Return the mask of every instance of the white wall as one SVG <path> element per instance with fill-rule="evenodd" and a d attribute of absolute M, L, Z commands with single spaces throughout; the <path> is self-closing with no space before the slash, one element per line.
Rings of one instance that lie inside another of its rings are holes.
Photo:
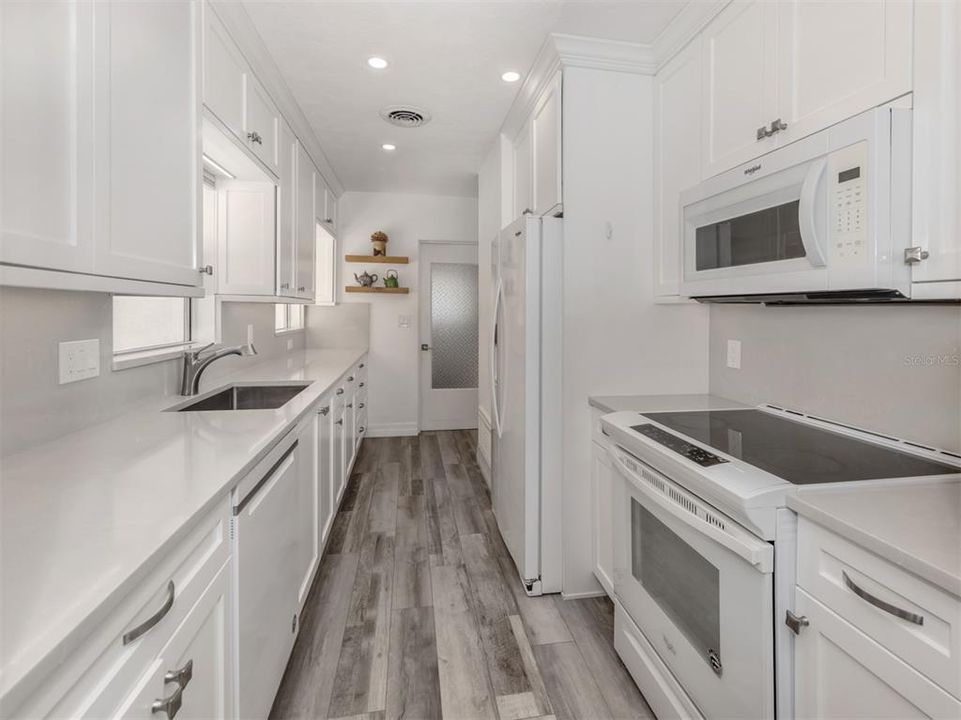
<path fill-rule="evenodd" d="M 587 401 L 590 395 L 707 392 L 708 382 L 708 310 L 698 305 L 654 305 L 652 258 L 653 228 L 653 101 L 651 77 L 570 67 L 565 69 L 563 92 L 563 166 L 565 225 L 564 278 L 564 399 L 563 586 L 566 596 L 599 591 L 590 569 L 590 413 Z M 606 223 L 612 228 L 611 238 L 606 238 Z"/>
<path fill-rule="evenodd" d="M 713 393 L 751 404 L 767 402 L 961 453 L 961 310 L 956 306 L 876 306 L 804 307 L 720 306 L 711 307 L 711 352 L 710 385 Z M 741 340 L 741 369 L 726 367 L 727 340 Z"/>
<path fill-rule="evenodd" d="M 0 455 L 10 454 L 119 415 L 150 398 L 179 394 L 180 362 L 175 360 L 116 371 L 112 371 L 112 297 L 106 294 L 2 287 L 0 293 Z M 272 304 L 224 304 L 222 330 L 223 343 L 233 345 L 245 342 L 247 323 L 255 324 L 255 343 L 260 355 L 253 358 L 228 357 L 218 361 L 204 374 L 202 389 L 213 387 L 223 375 L 240 367 L 286 351 L 287 337 L 274 337 Z M 100 340 L 101 372 L 98 377 L 64 385 L 58 383 L 58 342 L 95 338 Z M 296 350 L 303 349 L 303 332 L 290 335 Z"/>
<path fill-rule="evenodd" d="M 389 193 L 346 192 L 339 200 L 340 301 L 344 303 L 370 303 L 369 436 L 414 434 L 418 431 L 420 342 L 418 324 L 418 245 L 421 240 L 477 241 L 477 199 L 471 198 Z M 355 284 L 354 275 L 367 271 L 381 276 L 389 266 L 345 263 L 343 254 L 371 254 L 370 234 L 380 229 L 389 235 L 388 255 L 409 255 L 411 264 L 395 266 L 400 275 L 400 285 L 412 288 L 409 295 L 352 295 L 343 292 L 343 286 Z M 409 317 L 410 328 L 399 328 L 399 316 Z M 312 307 L 307 315 L 315 314 Z"/>

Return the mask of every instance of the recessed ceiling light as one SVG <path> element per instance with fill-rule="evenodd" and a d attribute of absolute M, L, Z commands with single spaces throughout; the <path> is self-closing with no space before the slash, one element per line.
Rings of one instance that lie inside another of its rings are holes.
<path fill-rule="evenodd" d="M 368 58 L 367 63 L 371 68 L 378 69 L 386 69 L 389 65 L 388 61 L 380 57 L 375 56 Z"/>
<path fill-rule="evenodd" d="M 520 78 L 520 74 L 515 71 L 507 71 L 501 75 L 503 81 L 510 83 L 517 82 Z"/>
<path fill-rule="evenodd" d="M 396 146 L 388 143 L 389 144 L 384 144 L 382 145 L 382 149 L 386 151 L 392 151 L 396 150 Z"/>

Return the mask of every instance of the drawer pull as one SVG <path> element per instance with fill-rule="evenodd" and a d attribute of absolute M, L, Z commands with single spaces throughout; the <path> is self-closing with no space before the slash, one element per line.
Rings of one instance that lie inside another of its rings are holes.
<path fill-rule="evenodd" d="M 846 586 L 853 592 L 868 603 L 894 616 L 922 627 L 924 619 L 922 615 L 916 614 L 902 609 L 876 597 L 866 591 L 860 587 L 849 577 L 845 571 L 842 571 L 842 577 Z"/>
<path fill-rule="evenodd" d="M 361 369 L 365 367 L 365 365 L 366 364 L 362 363 L 359 365 L 359 369 L 360 367 Z"/>
<path fill-rule="evenodd" d="M 355 378 L 353 377 L 355 376 L 351 375 L 347 377 L 348 382 L 353 382 Z"/>
<path fill-rule="evenodd" d="M 319 413 L 323 416 L 329 415 L 328 414 L 330 410 L 330 406 L 326 406 L 321 408 L 320 407 Z"/>
<path fill-rule="evenodd" d="M 151 712 L 154 713 L 164 712 L 167 716 L 169 720 L 173 720 L 181 707 L 182 703 L 182 699 L 183 687 L 178 687 L 171 695 L 165 698 L 154 701 L 151 707 Z"/>
<path fill-rule="evenodd" d="M 348 403 L 347 406 L 347 408 L 353 408 L 353 403 Z"/>
<path fill-rule="evenodd" d="M 193 662 L 191 658 L 181 669 L 167 672 L 164 677 L 165 684 L 172 683 L 177 683 L 181 689 L 185 689 L 192 679 L 192 672 Z"/>
<path fill-rule="evenodd" d="M 344 389 L 342 388 L 338 388 L 336 391 L 336 395 L 341 395 L 344 393 Z"/>
<path fill-rule="evenodd" d="M 359 403 L 359 408 L 362 409 L 365 407 L 365 403 Z"/>
<path fill-rule="evenodd" d="M 365 387 L 365 382 L 361 382 L 359 385 L 359 387 Z"/>
<path fill-rule="evenodd" d="M 161 621 L 173 606 L 175 597 L 175 587 L 174 583 L 171 579 L 167 585 L 167 597 L 162 607 L 153 615 L 136 627 L 124 634 L 122 638 L 122 644 L 127 645 L 134 641 L 144 634 Z"/>

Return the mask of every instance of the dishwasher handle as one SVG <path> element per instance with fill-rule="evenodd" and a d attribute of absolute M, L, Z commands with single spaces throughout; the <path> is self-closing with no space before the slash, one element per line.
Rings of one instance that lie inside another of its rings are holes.
<path fill-rule="evenodd" d="M 245 507 L 250 503 L 260 490 L 274 475 L 278 469 L 294 451 L 298 446 L 300 440 L 295 440 L 291 445 L 238 504 L 233 508 L 233 515 L 236 516 L 242 513 Z"/>

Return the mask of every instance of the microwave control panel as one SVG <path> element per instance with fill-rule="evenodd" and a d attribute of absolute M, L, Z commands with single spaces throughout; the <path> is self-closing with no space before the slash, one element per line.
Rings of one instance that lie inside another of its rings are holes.
<path fill-rule="evenodd" d="M 829 254 L 832 266 L 841 265 L 861 265 L 867 261 L 871 250 L 868 246 L 868 143 L 863 141 L 834 151 L 830 154 L 827 168 L 829 215 Z"/>

